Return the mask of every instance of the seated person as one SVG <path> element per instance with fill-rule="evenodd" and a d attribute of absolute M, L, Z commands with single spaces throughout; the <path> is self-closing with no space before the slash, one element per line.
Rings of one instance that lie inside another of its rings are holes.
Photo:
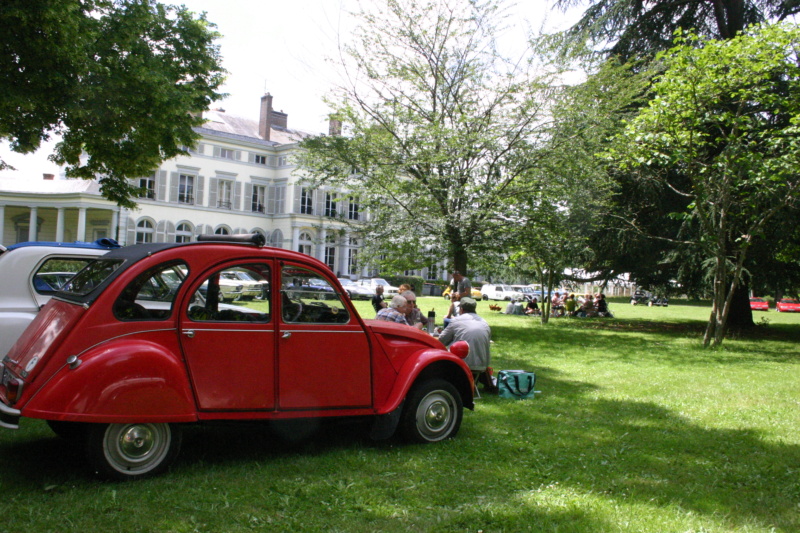
<path fill-rule="evenodd" d="M 453 318 L 447 328 L 444 329 L 439 339 L 446 347 L 457 341 L 463 340 L 468 343 L 470 348 L 469 353 L 465 361 L 472 371 L 478 374 L 477 382 L 482 383 L 486 392 L 497 393 L 497 388 L 487 370 L 491 363 L 490 345 L 491 337 L 491 330 L 487 322 L 475 313 L 477 304 L 475 300 L 469 297 L 463 297 L 460 301 L 459 315 Z"/>
<path fill-rule="evenodd" d="M 408 322 L 407 315 L 410 309 L 406 299 L 401 295 L 394 295 L 391 300 L 388 307 L 381 309 L 377 314 L 375 318 L 379 320 L 414 326 Z"/>
<path fill-rule="evenodd" d="M 507 305 L 505 310 L 504 313 L 507 314 L 515 314 L 515 307 L 516 301 L 515 299 L 511 299 Z"/>
<path fill-rule="evenodd" d="M 607 302 L 603 293 L 599 293 L 596 302 L 596 307 L 598 316 L 605 317 L 612 317 L 611 313 L 609 312 Z"/>
<path fill-rule="evenodd" d="M 527 304 L 525 311 L 525 315 L 540 315 L 540 310 L 538 305 L 538 301 L 536 297 L 533 297 Z"/>
<path fill-rule="evenodd" d="M 581 317 L 591 317 L 596 316 L 596 311 L 593 300 L 590 294 L 586 294 L 584 300 L 576 314 L 576 316 Z"/>
<path fill-rule="evenodd" d="M 407 319 L 410 324 L 419 329 L 425 329 L 428 323 L 428 318 L 421 312 L 416 303 L 417 302 L 415 293 L 411 290 L 407 290 L 401 293 L 401 296 L 405 297 L 408 304 L 409 311 L 407 315 Z"/>
<path fill-rule="evenodd" d="M 570 294 L 565 301 L 564 306 L 565 311 L 568 316 L 575 316 L 577 305 L 574 294 Z"/>
<path fill-rule="evenodd" d="M 564 312 L 564 299 L 561 297 L 559 292 L 555 292 L 551 300 L 551 312 L 554 317 L 563 316 Z"/>

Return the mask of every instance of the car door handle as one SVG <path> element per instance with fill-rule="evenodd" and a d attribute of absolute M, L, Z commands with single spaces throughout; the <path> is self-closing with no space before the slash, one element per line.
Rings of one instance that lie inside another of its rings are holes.
<path fill-rule="evenodd" d="M 191 329 L 184 329 L 186 330 L 182 330 L 182 334 L 186 335 L 187 337 L 192 338 L 195 336 L 195 331 Z"/>
<path fill-rule="evenodd" d="M 285 339 L 291 337 L 291 332 L 287 331 L 285 331 L 284 333 L 283 331 L 282 338 L 284 338 Z"/>

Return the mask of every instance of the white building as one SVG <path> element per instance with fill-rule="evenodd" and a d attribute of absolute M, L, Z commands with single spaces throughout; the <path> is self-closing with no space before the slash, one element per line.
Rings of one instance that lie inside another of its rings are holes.
<path fill-rule="evenodd" d="M 0 244 L 9 245 L 25 241 L 90 241 L 105 237 L 116 238 L 122 245 L 147 242 L 181 242 L 193 240 L 201 234 L 263 233 L 269 245 L 300 251 L 324 261 L 337 275 L 358 277 L 371 274 L 365 268 L 356 266 L 361 236 L 346 222 L 358 222 L 365 217 L 357 199 L 341 190 L 307 188 L 291 160 L 300 140 L 309 134 L 288 128 L 288 115 L 272 109 L 272 95 L 262 96 L 258 121 L 232 116 L 219 109 L 204 114 L 207 122 L 197 130 L 202 138 L 189 154 L 166 161 L 151 175 L 134 181 L 144 190 L 135 210 L 121 209 L 101 197 L 98 182 L 58 178 L 49 173 L 42 177 L 0 178 Z"/>

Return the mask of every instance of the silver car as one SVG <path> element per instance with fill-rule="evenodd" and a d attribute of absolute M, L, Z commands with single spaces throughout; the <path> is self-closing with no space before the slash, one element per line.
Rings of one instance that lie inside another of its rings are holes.
<path fill-rule="evenodd" d="M 64 277 L 78 271 L 96 258 L 119 246 L 114 240 L 102 239 L 93 243 L 28 242 L 10 246 L 0 256 L 0 334 L 0 359 L 6 354 L 39 311 L 61 287 L 53 285 L 66 281 Z"/>

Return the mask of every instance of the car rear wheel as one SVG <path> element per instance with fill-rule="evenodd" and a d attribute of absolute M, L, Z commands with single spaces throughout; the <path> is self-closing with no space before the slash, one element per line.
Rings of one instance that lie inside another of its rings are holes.
<path fill-rule="evenodd" d="M 181 433 L 178 425 L 163 423 L 127 423 L 123 424 L 93 424 L 88 433 L 86 443 L 86 455 L 96 474 L 105 479 L 125 480 L 145 478 L 159 474 L 166 470 L 178 455 L 181 443 Z"/>
<path fill-rule="evenodd" d="M 451 382 L 441 379 L 431 379 L 414 386 L 408 395 L 402 416 L 400 429 L 403 436 L 411 442 L 426 443 L 435 442 L 454 437 L 459 430 L 463 415 L 463 406 L 460 394 Z"/>

